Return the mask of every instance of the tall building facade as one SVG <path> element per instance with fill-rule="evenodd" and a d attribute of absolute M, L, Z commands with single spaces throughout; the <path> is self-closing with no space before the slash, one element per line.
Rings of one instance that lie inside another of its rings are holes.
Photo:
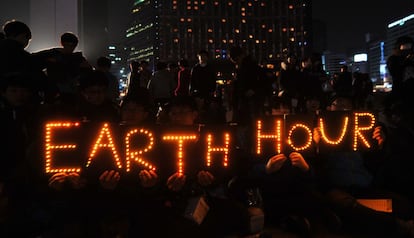
<path fill-rule="evenodd" d="M 386 53 L 387 57 L 391 55 L 392 53 L 392 48 L 393 48 L 396 41 L 400 36 L 407 35 L 413 38 L 414 40 L 414 13 L 399 19 L 389 24 L 388 23 L 386 35 L 387 33 L 387 38 L 385 43 L 386 47 Z"/>
<path fill-rule="evenodd" d="M 312 42 L 311 30 L 312 21 L 310 0 L 188 0 L 133 0 L 131 9 L 132 19 L 131 24 L 126 33 L 127 43 L 130 50 L 129 60 L 147 60 L 154 63 L 159 60 L 174 61 L 182 57 L 194 59 L 198 51 L 206 50 L 216 58 L 226 58 L 228 49 L 234 45 L 240 45 L 257 59 L 278 60 L 291 53 L 301 57 L 311 54 Z"/>
<path fill-rule="evenodd" d="M 32 39 L 27 50 L 30 52 L 35 52 L 47 48 L 60 46 L 60 38 L 61 34 L 68 31 L 76 34 L 79 38 L 79 44 L 76 51 L 81 51 L 93 65 L 99 56 L 104 56 L 108 54 L 107 48 L 109 44 L 108 33 L 108 0 L 74 0 L 70 1 L 64 0 L 30 0 L 25 4 L 25 8 L 29 9 L 29 20 L 26 22 L 32 30 Z"/>

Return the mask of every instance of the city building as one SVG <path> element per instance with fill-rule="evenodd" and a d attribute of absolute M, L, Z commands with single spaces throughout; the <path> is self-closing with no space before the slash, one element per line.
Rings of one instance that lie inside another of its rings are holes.
<path fill-rule="evenodd" d="M 159 60 L 174 61 L 182 57 L 193 60 L 199 50 L 206 50 L 215 58 L 227 58 L 227 50 L 233 45 L 239 45 L 243 47 L 258 60 L 266 59 L 271 61 L 281 59 L 287 54 L 294 54 L 300 57 L 311 54 L 312 44 L 311 26 L 312 28 L 311 1 L 307 0 L 282 0 L 278 1 L 268 0 L 194 0 L 190 1 L 166 0 L 135 0 L 132 4 L 131 13 L 133 20 L 126 32 L 127 44 L 130 50 L 129 60 L 147 60 L 153 63 Z"/>
<path fill-rule="evenodd" d="M 107 48 L 109 44 L 108 30 L 108 0 L 103 1 L 97 0 L 80 0 L 76 1 L 58 0 L 31 0 L 24 4 L 23 9 L 29 9 L 29 19 L 27 22 L 32 31 L 32 39 L 27 50 L 33 52 L 52 47 L 60 46 L 60 35 L 67 31 L 75 33 L 79 38 L 79 43 L 76 51 L 82 51 L 91 64 L 95 64 L 96 59 L 101 56 L 106 56 L 108 53 Z"/>
<path fill-rule="evenodd" d="M 346 54 L 329 52 L 330 51 L 325 51 L 322 57 L 322 62 L 324 66 L 324 70 L 331 76 L 336 73 L 339 73 L 340 71 L 340 67 L 343 65 L 348 65 Z"/>
<path fill-rule="evenodd" d="M 414 13 L 409 15 L 392 22 L 387 26 L 387 38 L 385 43 L 386 47 L 386 55 L 387 57 L 391 55 L 392 54 L 392 50 L 396 41 L 400 36 L 407 35 L 413 38 L 414 38 Z"/>
<path fill-rule="evenodd" d="M 384 78 L 385 80 L 387 74 L 386 69 L 385 45 L 385 42 L 382 40 L 379 40 L 375 41 L 369 42 L 368 47 L 368 54 L 369 74 L 372 82 L 376 85 L 380 85 L 384 84 Z"/>

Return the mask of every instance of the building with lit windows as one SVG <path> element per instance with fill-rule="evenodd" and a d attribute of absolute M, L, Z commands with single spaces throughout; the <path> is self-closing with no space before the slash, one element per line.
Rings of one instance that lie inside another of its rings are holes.
<path fill-rule="evenodd" d="M 251 54 L 257 59 L 277 60 L 282 58 L 287 54 L 294 54 L 300 57 L 307 55 L 311 52 L 311 31 L 312 21 L 310 0 L 179 0 L 133 0 L 131 12 L 133 18 L 132 23 L 126 32 L 127 42 L 130 51 L 129 60 L 147 60 L 153 63 L 159 60 L 170 61 L 175 61 L 179 58 L 184 57 L 190 59 L 195 59 L 196 53 L 203 48 L 216 58 L 226 58 L 228 49 L 233 45 L 239 45 L 245 48 L 247 53 Z"/>
<path fill-rule="evenodd" d="M 407 35 L 413 38 L 414 38 L 414 12 L 413 14 L 406 16 L 395 21 L 387 25 L 387 39 L 385 43 L 386 45 L 386 51 L 388 57 L 392 54 L 392 49 L 397 39 L 401 36 Z"/>

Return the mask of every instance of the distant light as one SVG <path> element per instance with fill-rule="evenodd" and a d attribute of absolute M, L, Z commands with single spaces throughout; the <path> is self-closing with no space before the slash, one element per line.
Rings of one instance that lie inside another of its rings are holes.
<path fill-rule="evenodd" d="M 363 53 L 359 54 L 355 54 L 354 57 L 354 62 L 366 62 L 367 60 L 367 55 L 366 53 Z"/>
<path fill-rule="evenodd" d="M 117 49 L 116 48 L 115 46 L 108 46 L 108 49 L 113 50 Z"/>
<path fill-rule="evenodd" d="M 406 21 L 407 21 L 414 18 L 414 14 L 412 14 L 399 20 L 393 22 L 388 25 L 388 28 L 391 28 L 397 25 L 404 25 Z"/>

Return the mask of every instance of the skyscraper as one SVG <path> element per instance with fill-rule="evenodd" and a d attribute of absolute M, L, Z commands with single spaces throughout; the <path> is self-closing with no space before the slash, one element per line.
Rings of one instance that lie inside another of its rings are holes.
<path fill-rule="evenodd" d="M 233 45 L 239 45 L 245 48 L 248 53 L 259 59 L 276 60 L 282 58 L 287 54 L 294 54 L 300 57 L 307 55 L 311 52 L 311 31 L 312 21 L 310 0 L 202 0 L 133 0 L 131 10 L 132 22 L 126 33 L 127 43 L 130 50 L 129 60 L 149 60 L 150 62 L 176 60 L 181 57 L 192 59 L 200 49 L 206 50 L 216 58 L 226 58 L 228 49 Z"/>

